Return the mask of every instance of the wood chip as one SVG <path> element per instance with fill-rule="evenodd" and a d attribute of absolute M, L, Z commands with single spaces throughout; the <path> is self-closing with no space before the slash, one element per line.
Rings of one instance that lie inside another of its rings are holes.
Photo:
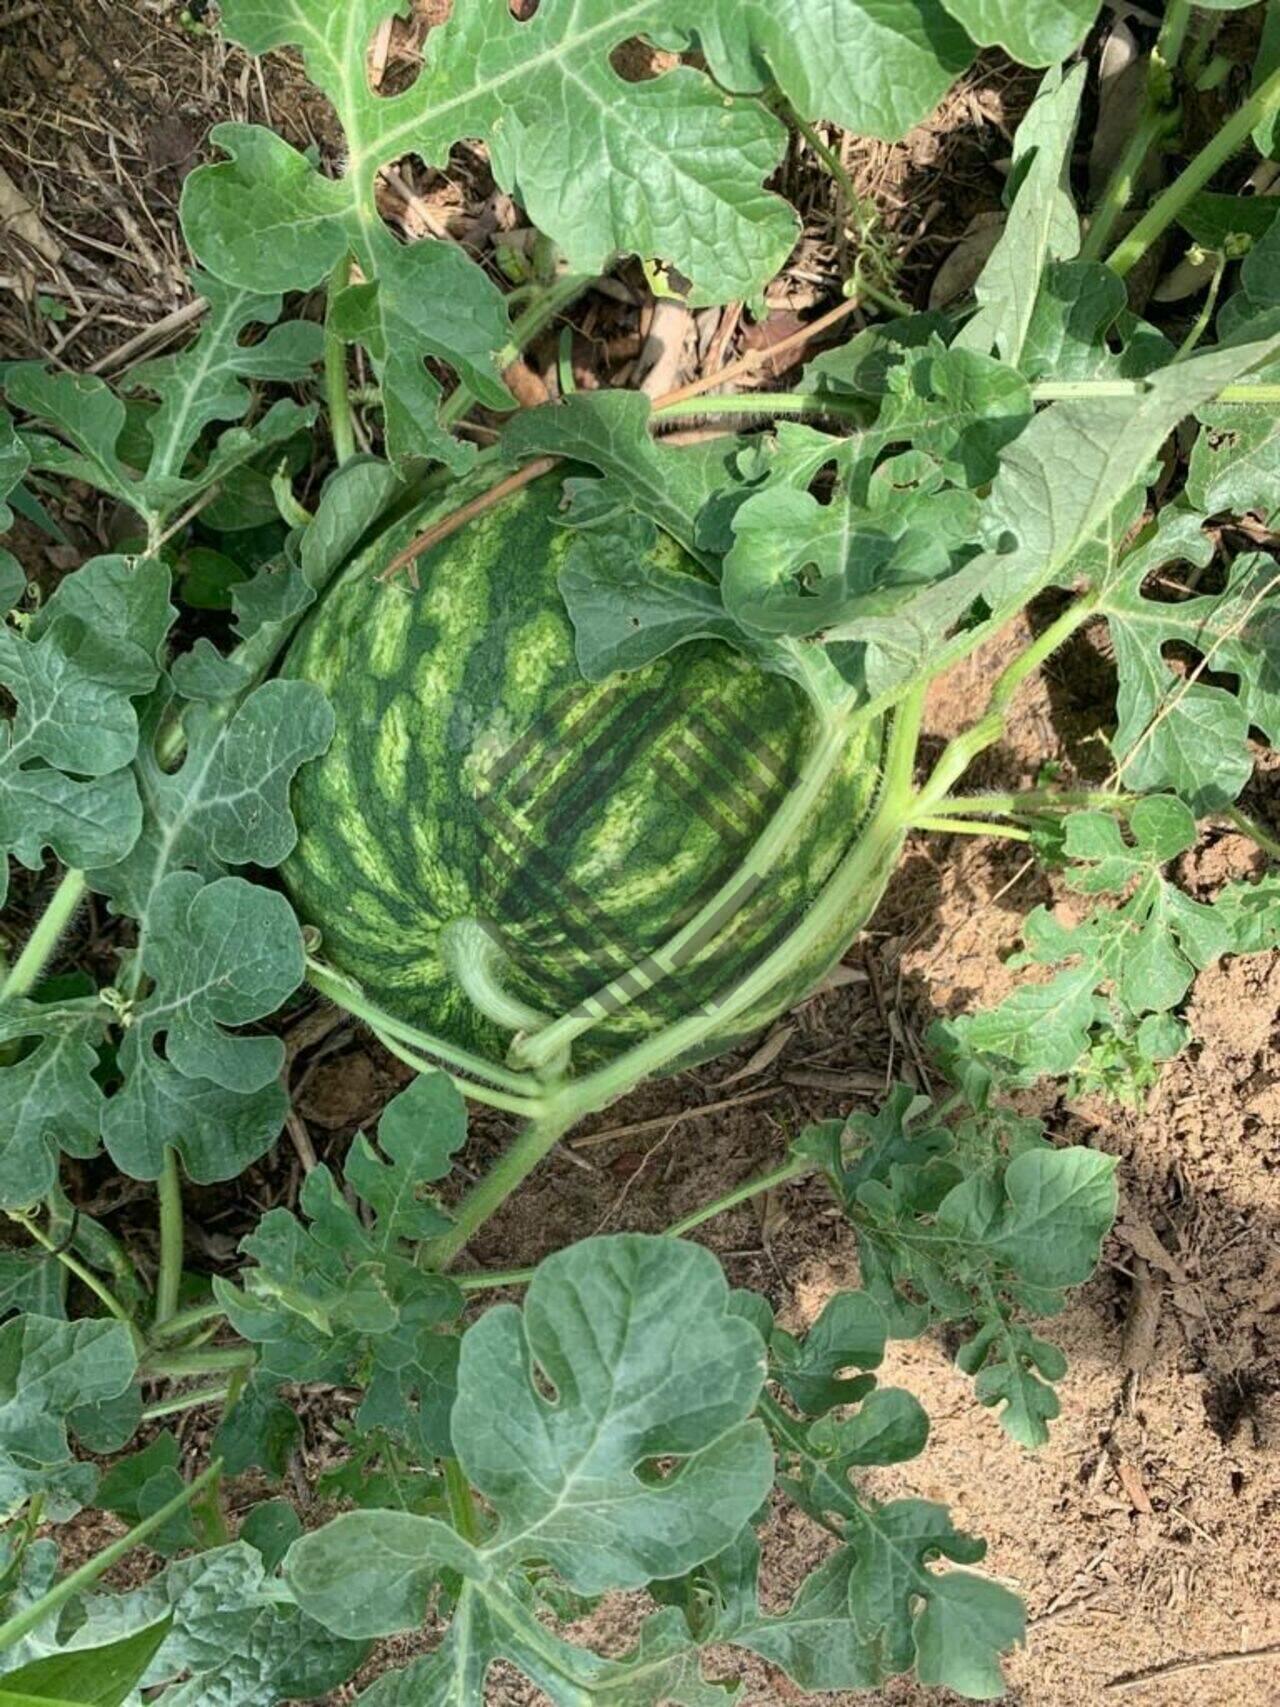
<path fill-rule="evenodd" d="M 1115 1235 L 1147 1263 L 1165 1273 L 1176 1285 L 1189 1284 L 1189 1276 L 1180 1263 L 1170 1254 L 1149 1222 L 1140 1217 L 1130 1214 L 1115 1226 Z"/>
<path fill-rule="evenodd" d="M 1140 1373 L 1151 1365 L 1155 1350 L 1164 1284 L 1154 1279 L 1146 1261 L 1138 1255 L 1133 1264 L 1134 1279 L 1128 1314 L 1122 1336 L 1122 1357 L 1125 1368 L 1134 1374 Z"/>
<path fill-rule="evenodd" d="M 783 1082 L 801 1088 L 865 1095 L 880 1095 L 885 1090 L 883 1075 L 865 1073 L 830 1071 L 818 1069 L 797 1069 L 783 1075 Z"/>
<path fill-rule="evenodd" d="M 61 246 L 45 227 L 35 208 L 4 170 L 0 167 L 0 235 L 15 237 L 50 264 L 55 265 L 60 261 L 62 254 Z"/>
<path fill-rule="evenodd" d="M 1135 1511 L 1143 1515 L 1152 1515 L 1153 1508 L 1137 1467 L 1125 1458 L 1118 1458 L 1115 1466 L 1118 1478 Z"/>
<path fill-rule="evenodd" d="M 723 1088 L 764 1071 L 778 1058 L 798 1028 L 793 1023 L 774 1027 L 744 1065 L 720 1081 L 717 1088 Z"/>

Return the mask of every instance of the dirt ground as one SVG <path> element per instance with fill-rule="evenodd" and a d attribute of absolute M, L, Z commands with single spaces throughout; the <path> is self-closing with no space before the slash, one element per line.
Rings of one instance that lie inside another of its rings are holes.
<path fill-rule="evenodd" d="M 1036 1454 L 1016 1449 L 975 1402 L 940 1336 L 892 1349 L 883 1377 L 910 1386 L 928 1409 L 934 1432 L 921 1459 L 866 1478 L 875 1493 L 912 1492 L 950 1503 L 959 1523 L 989 1539 L 988 1568 L 1028 1598 L 1028 1646 L 1010 1662 L 1010 1701 L 1021 1707 L 1265 1707 L 1280 1698 L 1280 955 L 1227 962 L 1200 980 L 1190 1015 L 1197 1041 L 1138 1111 L 1048 1093 L 1027 1100 L 1057 1136 L 1119 1157 L 1123 1212 L 1099 1273 L 1051 1329 L 1072 1360 L 1050 1445 Z M 1062 899 L 1013 845 L 934 837 L 914 847 L 838 982 L 776 1028 L 770 1045 L 638 1092 L 564 1145 L 470 1249 L 475 1267 L 528 1263 L 587 1231 L 658 1228 L 779 1159 L 800 1125 L 875 1101 L 893 1077 L 929 1084 L 920 1041 L 932 1017 L 1000 997 L 1021 919 L 1034 903 Z M 88 0 L 77 8 L 0 5 L 0 165 L 31 202 L 51 247 L 40 268 L 42 304 L 14 286 L 31 244 L 0 258 L 0 353 L 112 367 L 112 351 L 187 301 L 175 198 L 213 117 L 266 118 L 295 140 L 336 145 L 324 106 L 282 62 L 256 66 L 160 1 Z M 843 139 L 842 151 L 861 193 L 873 200 L 899 265 L 899 288 L 922 304 L 975 215 L 998 207 L 1011 133 L 1032 86 L 1024 74 L 988 61 L 929 124 L 895 148 Z M 725 1216 L 702 1231 L 734 1283 L 765 1291 L 787 1324 L 805 1326 L 858 1273 L 851 1238 L 818 1184 L 809 1181 Z M 1097 636 L 1085 634 L 1023 695 L 1009 740 L 982 760 L 974 787 L 1024 786 L 1048 757 L 1089 778 L 1104 775 L 1109 664 Z M 806 233 L 759 329 L 736 306 L 698 322 L 684 359 L 694 367 L 773 342 L 834 294 L 850 253 L 828 186 L 799 154 L 784 169 Z M 294 1088 L 303 1137 L 321 1157 L 339 1161 L 356 1125 L 372 1120 L 400 1079 L 393 1064 L 348 1024 L 300 1048 Z M 442 174 L 405 162 L 387 217 L 438 221 L 491 263 L 495 236 L 519 231 L 518 212 L 487 183 L 483 159 L 460 151 Z M 239 1188 L 193 1201 L 190 1232 L 197 1263 L 228 1267 L 248 1215 L 297 1193 L 299 1150 L 283 1143 Z M 579 323 L 573 358 L 580 383 L 628 383 L 643 365 L 648 313 L 624 295 Z M 766 1594 L 780 1607 L 829 1541 L 790 1509 L 779 1509 L 766 1538 Z M 1259 867 L 1247 841 L 1212 829 L 1184 875 L 1198 894 Z M 993 650 L 937 687 L 927 729 L 936 742 L 954 730 L 1000 659 Z M 303 1487 L 332 1452 L 335 1408 L 309 1404 Z M 761 1664 L 744 1671 L 748 1707 L 786 1707 L 799 1693 Z M 476 1171 L 509 1140 L 503 1119 L 482 1111 L 463 1163 Z M 621 1651 L 637 1608 L 624 1600 L 599 1612 L 589 1633 Z M 901 1683 L 859 1702 L 938 1707 L 950 1696 Z M 1275 766 L 1256 785 L 1250 808 L 1276 828 L 1280 806 Z M 554 389 L 553 346 L 529 352 L 532 397 Z M 495 1707 L 540 1700 L 516 1680 L 493 1678 Z M 102 518 L 72 509 L 64 519 L 87 548 Z M 386 53 L 388 77 L 413 43 L 397 26 Z M 126 1196 L 115 1209 L 144 1227 L 152 1210 Z"/>

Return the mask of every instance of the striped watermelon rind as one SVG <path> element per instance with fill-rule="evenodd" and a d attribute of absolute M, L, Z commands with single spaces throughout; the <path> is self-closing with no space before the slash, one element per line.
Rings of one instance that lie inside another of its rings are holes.
<path fill-rule="evenodd" d="M 511 993 L 541 1013 L 564 1013 L 667 941 L 734 872 L 788 792 L 814 736 L 814 718 L 798 687 L 762 671 L 718 641 L 689 644 L 638 671 L 589 684 L 577 670 L 571 624 L 556 583 L 574 534 L 562 524 L 560 479 L 549 475 L 471 522 L 419 561 L 420 588 L 380 584 L 376 575 L 425 525 L 422 511 L 404 517 L 350 564 L 306 621 L 283 662 L 283 673 L 317 682 L 333 702 L 337 732 L 328 753 L 300 772 L 292 797 L 300 839 L 282 874 L 302 917 L 321 931 L 324 958 L 389 1014 L 499 1063 L 511 1039 L 464 996 L 441 954 L 442 929 L 460 917 L 488 924 L 508 956 Z M 578 1066 L 598 1065 L 718 997 L 790 933 L 859 833 L 877 794 L 881 730 L 863 725 L 836 768 L 803 833 L 724 932 L 690 963 L 587 1031 L 573 1049 Z M 717 1053 L 799 999 L 844 949 L 864 917 L 845 916 L 779 987 L 698 1053 Z M 676 575 L 701 573 L 673 540 L 659 536 L 654 564 Z"/>

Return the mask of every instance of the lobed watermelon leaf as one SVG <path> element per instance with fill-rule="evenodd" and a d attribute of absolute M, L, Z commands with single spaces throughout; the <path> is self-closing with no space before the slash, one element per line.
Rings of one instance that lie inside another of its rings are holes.
<path fill-rule="evenodd" d="M 1065 1291 L 1091 1274 L 1115 1210 L 1114 1160 L 1080 1148 L 1053 1150 L 1046 1145 L 1040 1124 L 986 1105 L 943 1125 L 928 1100 L 898 1085 L 878 1112 L 808 1128 L 794 1148 L 823 1169 L 856 1233 L 864 1283 L 893 1337 L 914 1337 L 935 1319 L 973 1324 L 957 1355 L 961 1369 L 976 1378 L 976 1397 L 999 1410 L 1001 1426 L 1023 1445 L 1042 1445 L 1059 1407 L 1052 1386 L 1067 1370 L 1061 1352 L 1032 1334 L 1023 1316 L 1057 1313 Z M 965 1021 L 945 1027 L 946 1043 L 953 1051 Z"/>
<path fill-rule="evenodd" d="M 425 1275 L 415 1263 L 415 1247 L 451 1225 L 432 1194 L 422 1189 L 446 1177 L 467 1130 L 462 1097 L 443 1073 L 422 1074 L 387 1104 L 378 1127 L 379 1152 L 362 1133 L 353 1140 L 344 1168 L 346 1187 L 364 1205 L 364 1219 L 348 1202 L 327 1166 L 319 1165 L 308 1174 L 299 1201 L 308 1226 L 285 1209 L 270 1210 L 240 1247 L 257 1265 L 244 1271 L 239 1287 L 216 1279 L 215 1293 L 239 1334 L 262 1349 L 251 1408 L 262 1409 L 267 1389 L 283 1381 L 318 1381 L 362 1387 L 365 1395 L 355 1420 L 362 1431 L 382 1430 L 426 1459 L 451 1452 L 449 1416 L 456 1392 L 457 1339 L 444 1332 L 462 1310 L 462 1295 L 446 1277 Z M 236 1427 L 239 1404 L 228 1419 Z"/>
<path fill-rule="evenodd" d="M 97 377 L 48 372 L 37 363 L 14 363 L 5 373 L 4 388 L 10 404 L 56 432 L 55 438 L 33 426 L 19 432 L 19 443 L 32 468 L 84 480 L 142 518 L 153 550 L 158 543 L 165 519 L 210 490 L 262 452 L 286 441 L 315 420 L 315 409 L 281 398 L 256 422 L 229 427 L 200 455 L 195 454 L 203 433 L 215 423 L 242 422 L 255 401 L 246 381 L 298 380 L 307 377 L 322 354 L 320 328 L 303 320 L 276 325 L 282 306 L 280 296 L 233 288 L 199 271 L 191 279 L 193 290 L 209 303 L 205 322 L 194 343 L 177 355 L 149 360 L 131 370 L 127 389 L 158 400 L 135 406 L 143 421 L 140 435 L 118 393 Z M 263 324 L 272 328 L 257 344 L 240 342 L 246 327 Z"/>
<path fill-rule="evenodd" d="M 93 1465 L 73 1461 L 68 1435 L 68 1417 L 75 1409 L 118 1396 L 130 1386 L 137 1363 L 130 1332 L 119 1322 L 81 1320 L 73 1323 L 24 1314 L 0 1325 L 0 1510 L 10 1519 L 32 1496 L 41 1495 L 46 1516 L 64 1522 L 94 1495 L 98 1475 Z"/>
<path fill-rule="evenodd" d="M 1214 543 L 1199 514 L 1171 506 L 1162 512 L 1150 538 L 1122 557 L 1107 581 L 1099 607 L 1109 626 L 1119 678 L 1113 746 L 1122 783 L 1139 791 L 1175 790 L 1199 816 L 1229 805 L 1248 782 L 1253 769 L 1249 730 L 1256 729 L 1272 744 L 1280 742 L 1280 570 L 1266 553 L 1246 552 L 1234 557 L 1222 591 L 1169 600 L 1152 597 L 1152 577 L 1178 561 L 1203 571 L 1214 558 Z M 1171 668 L 1168 649 L 1173 642 L 1186 649 L 1199 667 L 1189 676 Z M 1194 679 L 1205 665 L 1215 674 L 1236 677 L 1236 691 Z M 1226 476 L 1233 483 L 1250 478 L 1244 469 Z"/>

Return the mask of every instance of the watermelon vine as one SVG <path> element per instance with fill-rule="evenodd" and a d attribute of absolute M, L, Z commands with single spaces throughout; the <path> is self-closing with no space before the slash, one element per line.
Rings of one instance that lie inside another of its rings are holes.
<path fill-rule="evenodd" d="M 525 21 L 487 0 L 456 0 L 405 93 L 375 95 L 364 53 L 397 0 L 222 0 L 224 32 L 251 53 L 296 47 L 346 138 L 332 172 L 260 126 L 221 124 L 182 198 L 204 324 L 187 350 L 134 366 L 124 384 L 8 363 L 0 423 L 0 526 L 77 480 L 118 506 L 120 543 L 41 593 L 11 552 L 0 552 L 0 851 L 22 869 L 0 982 L 0 1207 L 15 1237 L 0 1253 L 0 1702 L 263 1704 L 321 1696 L 354 1675 L 382 1636 L 431 1629 L 407 1667 L 381 1663 L 361 1702 L 480 1704 L 499 1661 L 561 1705 L 722 1701 L 726 1651 L 779 1666 L 802 1692 L 880 1688 L 900 1672 L 979 1700 L 999 1695 L 1025 1611 L 939 1503 L 867 1493 L 858 1472 L 917 1456 L 930 1426 L 914 1397 L 877 1381 L 887 1343 L 950 1323 L 974 1396 L 1024 1448 L 1046 1441 L 1067 1363 L 1031 1326 L 1091 1275 L 1117 1205 L 1112 1158 L 1056 1142 L 1014 1094 L 1047 1077 L 1137 1100 L 1188 1040 L 1187 993 L 1208 964 L 1280 946 L 1280 876 L 1228 882 L 1208 905 L 1179 888 L 1176 865 L 1219 814 L 1280 858 L 1274 837 L 1239 805 L 1261 745 L 1279 743 L 1280 221 L 1208 185 L 1249 139 L 1274 152 L 1280 73 L 1263 65 L 1229 123 L 1120 237 L 1136 169 L 1174 124 L 1191 8 L 1169 0 L 1135 137 L 1083 227 L 1071 174 L 1096 6 L 896 0 L 881 5 L 707 4 L 695 26 L 672 0 L 547 0 Z M 873 1113 L 842 1111 L 790 1137 L 781 1161 L 654 1235 L 590 1236 L 523 1270 L 464 1262 L 475 1236 L 573 1126 L 641 1084 L 737 1047 L 813 991 L 872 918 L 912 836 L 1006 836 L 1066 875 L 1082 916 L 1029 915 L 1022 963 L 1038 969 L 996 1006 L 933 1027 L 937 1097 L 897 1084 Z M 798 230 L 770 176 L 794 134 L 847 181 L 815 123 L 900 137 L 988 45 L 1046 71 L 1016 139 L 1004 228 L 969 297 L 947 312 L 912 312 L 881 236 L 865 228 L 838 335 L 784 392 L 710 390 L 734 369 L 660 399 L 612 388 L 519 410 L 502 377 L 529 342 L 623 261 L 689 306 L 759 299 Z M 281 1023 L 309 986 L 416 1073 L 334 1170 L 309 1156 L 296 1208 L 267 1209 L 222 1273 L 199 1274 L 184 1240 L 184 1191 L 242 1177 L 291 1120 Z M 1112 778 L 1100 787 L 975 793 L 970 767 L 1006 733 L 1026 682 L 1085 626 L 1106 624 L 1117 666 Z M 740 1202 L 800 1180 L 835 1204 L 856 1237 L 861 1275 L 798 1337 L 689 1235 Z M 483 139 L 497 180 L 543 231 L 519 309 L 458 245 L 396 242 L 376 211 L 378 172 L 409 150 L 440 162 L 460 137 Z M 224 1485 L 250 1469 L 280 1483 L 298 1440 L 301 1395 L 346 1391 L 352 1422 L 322 1490 L 345 1509 L 319 1526 L 272 1497 L 229 1532 Z M 1131 306 L 1124 280 L 1178 226 L 1218 254 L 1214 293 L 1178 347 Z M 920 736 L 928 689 L 1037 602 L 1050 612 L 928 764 Z M 776 1493 L 831 1538 L 830 1552 L 780 1613 L 761 1604 L 759 1528 Z M 77 1202 L 68 1159 L 154 1188 L 154 1264 Z M 606 1656 L 560 1631 L 614 1591 L 648 1593 L 634 1649 Z M 460 1184 L 468 1098 L 521 1122 L 496 1164 Z M 55 1529 L 96 1505 L 128 1530 L 75 1570 L 60 1568 Z M 208 1461 L 192 1475 L 166 1420 L 201 1406 L 218 1417 Z M 681 61 L 647 83 L 624 82 L 610 55 L 637 35 Z M 88 896 L 111 922 L 113 959 L 66 954 Z M 161 1562 L 131 1591 L 105 1588 L 109 1567 L 144 1545 Z M 1221 578 L 1161 603 L 1153 577 L 1218 562 Z M 454 430 L 486 410 L 486 449 Z M 714 431 L 667 443 L 691 417 Z"/>

